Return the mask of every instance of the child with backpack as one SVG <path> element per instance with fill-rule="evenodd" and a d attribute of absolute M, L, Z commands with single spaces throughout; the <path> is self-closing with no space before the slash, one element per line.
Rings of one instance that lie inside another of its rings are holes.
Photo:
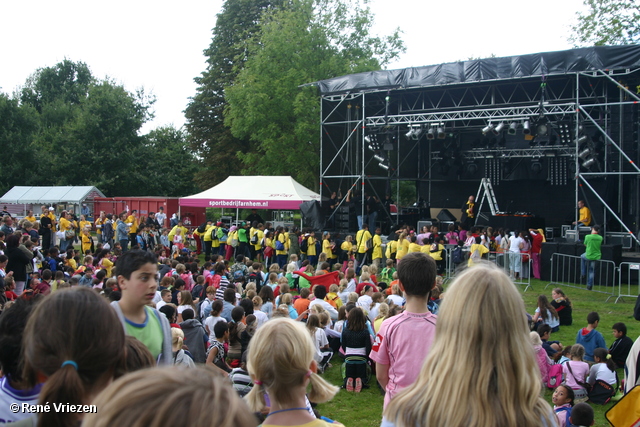
<path fill-rule="evenodd" d="M 574 393 L 572 389 L 566 385 L 562 384 L 556 388 L 552 396 L 552 401 L 554 405 L 554 411 L 558 420 L 558 427 L 567 427 L 571 426 L 570 419 L 572 411 L 574 397 Z"/>
<path fill-rule="evenodd" d="M 591 387 L 589 394 L 589 398 L 591 402 L 601 404 L 607 403 L 615 394 L 617 390 L 619 381 L 616 371 L 616 366 L 606 348 L 596 348 L 594 351 L 594 357 L 595 363 L 591 366 L 587 382 Z"/>
<path fill-rule="evenodd" d="M 454 270 L 457 270 L 462 263 L 464 262 L 465 258 L 465 254 L 463 250 L 464 243 L 465 242 L 461 240 L 457 242 L 457 247 L 453 249 L 451 256 L 451 261 L 453 265 Z"/>
<path fill-rule="evenodd" d="M 574 392 L 574 402 L 584 402 L 588 399 L 587 392 L 588 384 L 585 382 L 590 369 L 588 363 L 583 361 L 585 350 L 581 344 L 572 344 L 570 354 L 571 360 L 563 364 L 563 373 L 565 377 L 565 381 L 566 385 L 572 388 Z"/>

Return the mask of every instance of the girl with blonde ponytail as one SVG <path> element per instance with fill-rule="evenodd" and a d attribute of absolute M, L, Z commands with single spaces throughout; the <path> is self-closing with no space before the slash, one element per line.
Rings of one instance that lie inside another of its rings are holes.
<path fill-rule="evenodd" d="M 309 385 L 308 400 L 317 403 L 322 403 L 332 399 L 339 389 L 326 381 L 316 373 L 317 365 L 314 359 L 315 347 L 311 337 L 302 324 L 287 318 L 280 318 L 269 321 L 257 330 L 250 343 L 248 351 L 247 369 L 254 383 L 254 387 L 245 397 L 251 410 L 258 413 L 266 407 L 265 392 L 270 400 L 269 413 L 262 425 L 265 427 L 277 425 L 315 427 L 341 426 L 339 423 L 331 424 L 315 418 L 305 396 Z"/>
<path fill-rule="evenodd" d="M 382 426 L 413 427 L 417 426 L 478 427 L 542 426 L 551 427 L 557 424 L 550 405 L 541 396 L 540 375 L 530 343 L 524 304 L 520 293 L 506 275 L 495 266 L 483 262 L 463 271 L 448 289 L 439 311 L 435 339 L 416 382 L 394 397 L 386 409 Z M 486 310 L 489 301 L 501 300 L 501 310 Z"/>

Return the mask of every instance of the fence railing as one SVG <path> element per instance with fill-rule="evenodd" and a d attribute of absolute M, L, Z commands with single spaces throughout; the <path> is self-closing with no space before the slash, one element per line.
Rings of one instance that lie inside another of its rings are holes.
<path fill-rule="evenodd" d="M 619 264 L 618 283 L 618 295 L 615 301 L 616 303 L 624 297 L 637 298 L 640 291 L 640 263 L 623 262 Z M 636 292 L 632 292 L 632 286 L 636 288 Z"/>
<path fill-rule="evenodd" d="M 551 260 L 551 273 L 550 282 L 545 288 L 552 286 L 556 286 L 571 287 L 581 289 L 589 289 L 588 284 L 591 283 L 590 291 L 601 293 L 608 295 L 607 301 L 616 295 L 616 278 L 617 268 L 614 262 L 609 260 L 592 260 L 584 261 L 582 257 L 557 253 L 553 253 Z M 592 278 L 588 278 L 591 274 Z"/>
<path fill-rule="evenodd" d="M 526 253 L 496 252 L 489 252 L 487 257 L 482 259 L 493 263 L 503 270 L 509 276 L 515 284 L 524 286 L 524 290 L 533 289 L 531 283 L 531 262 L 530 255 Z M 448 257 L 446 279 L 451 279 L 457 271 L 467 267 L 470 254 L 469 247 L 463 247 L 463 262 L 456 264 L 453 261 L 453 253 L 455 248 L 448 248 Z"/>

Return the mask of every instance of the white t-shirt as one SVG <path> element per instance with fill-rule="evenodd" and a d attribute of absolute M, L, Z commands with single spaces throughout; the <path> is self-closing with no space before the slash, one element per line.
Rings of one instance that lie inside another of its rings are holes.
<path fill-rule="evenodd" d="M 616 379 L 615 372 L 613 372 L 607 367 L 606 363 L 597 363 L 591 366 L 587 382 L 592 385 L 598 380 L 602 380 L 606 382 L 611 385 L 616 384 Z"/>
<path fill-rule="evenodd" d="M 555 318 L 547 311 L 548 317 L 542 316 L 541 317 L 543 322 L 553 328 L 554 328 L 560 325 L 559 317 Z M 540 313 L 540 309 L 536 307 L 535 313 Z"/>
<path fill-rule="evenodd" d="M 387 300 L 389 300 L 393 301 L 394 304 L 401 307 L 404 305 L 404 299 L 402 296 L 393 294 L 387 297 Z"/>
<path fill-rule="evenodd" d="M 209 340 L 210 342 L 214 340 L 215 340 L 214 325 L 220 321 L 227 321 L 223 318 L 218 316 L 216 317 L 212 316 L 208 316 L 205 320 L 204 325 L 208 328 L 209 332 Z"/>
<path fill-rule="evenodd" d="M 370 310 L 368 316 L 369 320 L 373 323 L 378 314 L 380 303 L 376 303 Z"/>
<path fill-rule="evenodd" d="M 524 245 L 524 241 L 525 240 L 520 237 L 514 237 L 510 239 L 510 242 L 509 251 L 513 253 L 520 253 L 520 244 Z"/>
<path fill-rule="evenodd" d="M 252 313 L 256 316 L 257 324 L 256 329 L 257 329 L 269 320 L 269 319 L 268 315 L 264 312 L 260 310 L 254 310 L 254 313 Z"/>
<path fill-rule="evenodd" d="M 332 305 L 327 302 L 323 300 L 319 300 L 317 298 L 310 302 L 309 307 L 310 308 L 311 308 L 316 305 L 322 305 L 324 308 L 329 314 L 332 320 L 337 320 L 338 316 L 338 312 L 336 310 Z"/>
<path fill-rule="evenodd" d="M 364 310 L 365 310 L 365 314 L 369 312 L 370 308 L 371 308 L 372 300 L 371 296 L 367 295 L 363 295 L 358 298 L 356 305 Z"/>
<path fill-rule="evenodd" d="M 19 411 L 16 413 L 10 410 L 11 403 L 21 405 L 24 403 L 31 405 L 36 405 L 38 402 L 39 393 L 42 385 L 37 385 L 34 389 L 28 390 L 17 390 L 11 387 L 6 376 L 0 379 L 0 424 L 8 423 L 18 421 L 32 416 L 32 413 Z"/>
<path fill-rule="evenodd" d="M 179 305 L 177 308 L 177 313 L 180 314 L 186 310 L 186 309 L 190 309 L 194 311 L 194 315 L 195 315 L 195 311 L 193 307 L 190 305 Z"/>
<path fill-rule="evenodd" d="M 316 351 L 315 360 L 318 362 L 322 362 L 323 356 L 321 348 L 328 345 L 328 340 L 326 334 L 322 328 L 316 328 L 315 335 L 314 343 L 315 343 Z"/>
<path fill-rule="evenodd" d="M 158 310 L 162 307 L 167 304 L 165 301 L 161 300 L 160 301 L 156 303 L 156 309 Z"/>

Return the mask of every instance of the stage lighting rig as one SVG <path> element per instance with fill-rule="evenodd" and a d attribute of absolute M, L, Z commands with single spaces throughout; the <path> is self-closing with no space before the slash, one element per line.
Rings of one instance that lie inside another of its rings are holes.
<path fill-rule="evenodd" d="M 508 133 L 510 135 L 515 135 L 517 130 L 517 123 L 515 122 L 511 122 L 510 126 L 509 124 Z"/>

